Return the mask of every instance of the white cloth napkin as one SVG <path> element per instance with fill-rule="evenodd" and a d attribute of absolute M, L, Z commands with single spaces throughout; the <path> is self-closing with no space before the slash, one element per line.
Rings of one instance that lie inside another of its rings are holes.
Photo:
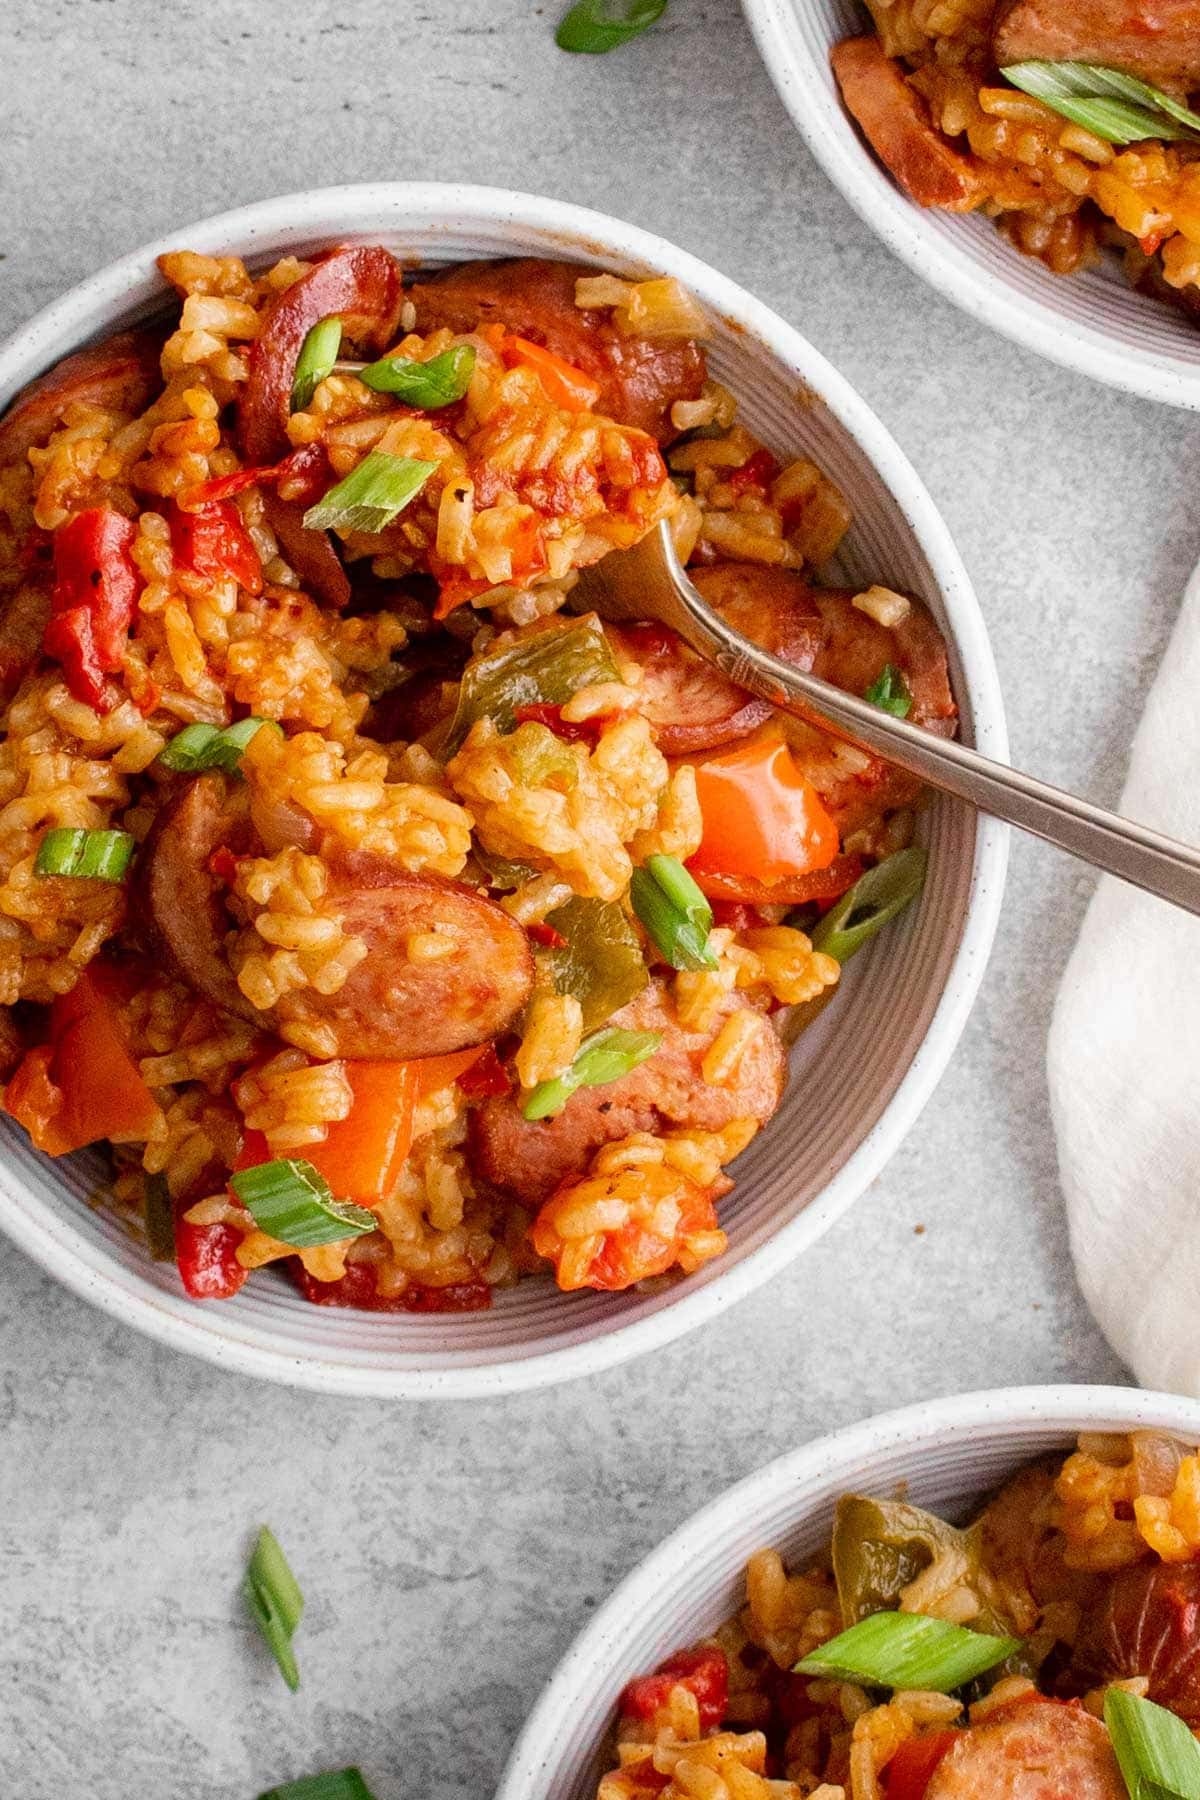
<path fill-rule="evenodd" d="M 1200 920 L 1106 875 L 1094 894 L 1059 991 L 1047 1046 L 1049 1086 L 1074 1259 L 1082 1291 L 1106 1337 L 1143 1386 L 1200 1396 Z M 1138 728 L 1120 808 L 1126 815 L 1191 843 L 1200 843 L 1200 576 L 1197 569 Z"/>

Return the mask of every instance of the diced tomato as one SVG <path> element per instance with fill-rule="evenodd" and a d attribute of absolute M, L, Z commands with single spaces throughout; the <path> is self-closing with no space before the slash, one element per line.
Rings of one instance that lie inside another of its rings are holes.
<path fill-rule="evenodd" d="M 863 872 L 862 859 L 856 855 L 839 854 L 828 866 L 767 883 L 757 880 L 751 875 L 710 871 L 689 863 L 689 870 L 715 910 L 725 902 L 757 909 L 776 905 L 798 906 L 814 901 L 825 911 L 853 886 Z M 723 917 L 719 923 L 730 923 Z"/>
<path fill-rule="evenodd" d="M 1163 226 L 1154 229 L 1138 240 L 1139 246 L 1145 255 L 1153 256 L 1172 233 L 1172 226 L 1169 222 Z"/>
<path fill-rule="evenodd" d="M 507 1094 L 511 1089 L 511 1081 L 499 1059 L 493 1045 L 487 1045 L 477 1060 L 458 1077 L 458 1085 L 463 1094 L 473 1099 Z"/>
<path fill-rule="evenodd" d="M 624 1217 L 592 1238 L 596 1249 L 582 1268 L 575 1255 L 579 1241 L 562 1236 L 559 1218 L 578 1204 L 580 1193 L 603 1183 L 597 1178 L 570 1178 L 560 1185 L 540 1209 L 529 1234 L 535 1252 L 554 1263 L 557 1284 L 566 1291 L 587 1287 L 603 1291 L 622 1291 L 640 1281 L 666 1273 L 675 1266 L 687 1239 L 717 1231 L 713 1193 L 660 1164 L 616 1175 L 602 1198 L 622 1203 Z"/>
<path fill-rule="evenodd" d="M 447 1087 L 456 1082 L 461 1086 L 465 1077 L 491 1050 L 491 1045 L 482 1045 L 439 1056 L 416 1059 L 411 1065 L 416 1073 L 418 1099 L 422 1099 Z"/>
<path fill-rule="evenodd" d="M 930 1781 L 940 1763 L 953 1747 L 961 1734 L 953 1730 L 936 1730 L 926 1732 L 903 1742 L 887 1764 L 885 1777 L 887 1800 L 923 1800 Z"/>
<path fill-rule="evenodd" d="M 321 497 L 327 484 L 329 467 L 323 445 L 306 445 L 292 451 L 275 464 L 250 466 L 196 485 L 185 492 L 181 498 L 188 509 L 226 501 L 254 486 L 278 483 L 286 498 L 310 503 Z"/>
<path fill-rule="evenodd" d="M 231 887 L 236 878 L 238 865 L 238 859 L 228 846 L 222 845 L 212 852 L 208 859 L 207 866 L 209 873 Z"/>
<path fill-rule="evenodd" d="M 764 491 L 779 473 L 779 462 L 767 448 L 761 448 L 750 456 L 746 463 L 731 472 L 726 478 L 729 485 L 739 493 L 749 488 L 756 487 Z"/>
<path fill-rule="evenodd" d="M 527 935 L 537 943 L 550 948 L 566 948 L 567 940 L 561 933 L 544 921 L 535 921 L 526 927 Z"/>
<path fill-rule="evenodd" d="M 491 1305 L 491 1288 L 484 1279 L 437 1288 L 411 1282 L 397 1294 L 381 1295 L 378 1290 L 375 1266 L 367 1263 L 350 1263 L 343 1278 L 332 1282 L 322 1282 L 309 1275 L 297 1258 L 289 1263 L 290 1273 L 306 1299 L 317 1305 L 390 1313 L 447 1313 L 487 1310 Z"/>
<path fill-rule="evenodd" d="M 702 841 L 689 867 L 727 875 L 748 876 L 765 885 L 827 867 L 838 856 L 838 830 L 811 781 L 803 774 L 782 738 L 773 735 L 754 739 L 694 765 L 703 829 Z"/>
<path fill-rule="evenodd" d="M 193 1299 L 226 1299 L 236 1294 L 247 1279 L 248 1272 L 237 1260 L 236 1252 L 242 1241 L 242 1234 L 229 1223 L 191 1224 L 179 1213 L 175 1225 L 176 1263 L 186 1292 Z"/>
<path fill-rule="evenodd" d="M 718 899 L 712 901 L 713 924 L 717 927 L 740 931 L 759 927 L 763 922 L 761 912 L 752 905 L 736 901 L 725 901 Z"/>
<path fill-rule="evenodd" d="M 649 1721 L 668 1702 L 671 1689 L 677 1685 L 686 1688 L 697 1699 L 701 1732 L 715 1731 L 723 1721 L 728 1701 L 728 1665 L 724 1653 L 719 1648 L 702 1646 L 679 1652 L 663 1662 L 653 1674 L 634 1679 L 624 1689 L 618 1706 L 622 1716 Z"/>
<path fill-rule="evenodd" d="M 602 721 L 597 718 L 576 722 L 563 721 L 561 706 L 547 703 L 529 703 L 517 707 L 514 711 L 514 718 L 518 724 L 532 722 L 543 724 L 556 735 L 569 742 L 596 743 L 602 728 Z"/>
<path fill-rule="evenodd" d="M 534 370 L 551 402 L 564 410 L 582 412 L 594 410 L 602 392 L 602 384 L 574 365 L 545 348 L 519 336 L 505 334 L 501 349 L 501 356 L 507 367 L 524 366 Z"/>
<path fill-rule="evenodd" d="M 51 595 L 51 616 L 42 639 L 45 653 L 61 663 L 72 695 L 100 713 L 110 712 L 114 703 L 103 676 L 120 670 L 142 580 L 130 555 L 137 533 L 134 523 L 110 507 L 96 507 L 74 516 L 56 531 L 54 543 L 54 584 Z"/>
<path fill-rule="evenodd" d="M 491 589 L 496 584 L 471 577 L 457 572 L 439 579 L 439 593 L 433 614 L 435 620 L 443 620 L 460 606 L 468 603 Z"/>
<path fill-rule="evenodd" d="M 211 502 L 189 511 L 173 505 L 170 518 L 172 546 L 176 560 L 205 579 L 220 579 L 229 575 L 250 594 L 259 595 L 263 588 L 263 576 L 260 558 L 239 511 L 230 500 Z"/>

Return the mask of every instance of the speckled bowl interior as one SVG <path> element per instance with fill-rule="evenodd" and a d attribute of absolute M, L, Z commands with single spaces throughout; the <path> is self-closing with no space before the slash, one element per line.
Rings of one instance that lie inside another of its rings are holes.
<path fill-rule="evenodd" d="M 721 1211 L 731 1244 L 727 1254 L 685 1281 L 653 1294 L 562 1294 L 546 1279 L 526 1279 L 484 1313 L 430 1317 L 375 1315 L 307 1305 L 278 1270 L 258 1274 L 232 1302 L 197 1304 L 185 1298 L 173 1268 L 155 1264 L 115 1218 L 88 1201 L 104 1181 L 105 1163 L 95 1152 L 52 1163 L 6 1120 L 0 1130 L 0 1226 L 41 1264 L 90 1301 L 161 1340 L 246 1373 L 330 1391 L 379 1395 L 460 1395 L 515 1388 L 596 1370 L 694 1327 L 782 1267 L 830 1224 L 879 1172 L 939 1078 L 968 1013 L 990 948 L 1003 884 L 1006 831 L 956 804 L 938 801 L 923 814 L 919 831 L 930 852 L 930 877 L 920 904 L 851 965 L 843 993 L 794 1050 L 789 1091 L 779 1115 L 736 1167 L 738 1186 Z M 0 351 L 0 407 L 62 354 L 163 304 L 154 257 L 169 247 L 237 253 L 257 265 L 339 241 L 383 241 L 409 266 L 515 254 L 563 256 L 625 274 L 674 273 L 700 297 L 714 321 L 710 366 L 739 397 L 746 424 L 780 454 L 810 454 L 845 491 L 856 513 L 840 572 L 850 581 L 882 580 L 925 597 L 947 634 L 964 738 L 995 757 L 1007 754 L 1002 708 L 986 633 L 966 573 L 927 494 L 907 461 L 870 411 L 805 339 L 734 284 L 660 239 L 605 217 L 554 202 L 497 190 L 391 183 L 284 197 L 188 227 L 108 267 L 42 313 Z"/>
<path fill-rule="evenodd" d="M 1200 409 L 1200 329 L 1185 313 L 1136 292 L 1123 278 L 1114 258 L 1085 273 L 1063 278 L 1015 250 L 988 219 L 918 207 L 897 187 L 870 150 L 840 100 L 828 57 L 833 44 L 870 28 L 869 14 L 857 0 L 743 0 L 744 9 L 772 78 L 799 131 L 831 180 L 885 243 L 916 272 L 971 315 L 1031 350 L 1112 386 L 1173 405 Z"/>
<path fill-rule="evenodd" d="M 914 1502 L 959 1522 L 1021 1465 L 1047 1452 L 1072 1449 L 1079 1431 L 1164 1430 L 1191 1444 L 1200 1441 L 1200 1403 L 1183 1398 L 1120 1388 L 1082 1387 L 1004 1389 L 929 1402 L 856 1425 L 787 1454 L 749 1477 L 688 1521 L 629 1575 L 572 1645 L 531 1715 L 513 1750 L 495 1800 L 594 1800 L 617 1697 L 628 1680 L 712 1631 L 744 1604 L 744 1570 L 751 1552 L 772 1546 L 794 1565 L 826 1548 L 838 1496 L 851 1490 L 885 1497 L 901 1491 Z"/>

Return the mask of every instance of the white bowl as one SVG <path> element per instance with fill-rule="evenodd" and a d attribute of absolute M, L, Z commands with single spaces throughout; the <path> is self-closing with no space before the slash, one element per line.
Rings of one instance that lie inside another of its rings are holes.
<path fill-rule="evenodd" d="M 815 1239 L 868 1186 L 909 1129 L 946 1065 L 977 989 L 995 929 L 1006 858 L 1005 828 L 948 802 L 931 807 L 921 823 L 932 864 L 923 901 L 852 965 L 846 989 L 796 1050 L 790 1102 L 738 1167 L 739 1187 L 723 1209 L 730 1250 L 690 1279 L 657 1294 L 561 1294 L 549 1280 L 530 1279 L 500 1296 L 490 1312 L 429 1318 L 359 1313 L 308 1305 L 278 1273 L 259 1274 L 230 1302 L 189 1302 L 169 1266 L 154 1265 L 116 1222 L 85 1203 L 103 1171 L 96 1154 L 53 1164 L 6 1120 L 0 1166 L 0 1227 L 74 1291 L 160 1340 L 246 1373 L 327 1391 L 378 1396 L 475 1395 L 589 1373 L 670 1340 L 749 1292 Z M 440 185 L 387 184 L 328 190 L 269 201 L 188 227 L 103 269 L 35 318 L 0 353 L 0 408 L 42 369 L 85 340 L 119 328 L 164 299 L 153 258 L 170 247 L 238 253 L 258 264 L 340 240 L 382 241 L 410 265 L 524 253 L 568 257 L 623 273 L 668 272 L 696 292 L 715 322 L 712 366 L 739 396 L 748 426 L 777 450 L 810 453 L 845 491 L 857 514 L 846 557 L 848 579 L 882 579 L 925 596 L 946 630 L 965 738 L 996 758 L 1006 755 L 1006 735 L 993 661 L 976 599 L 944 526 L 912 468 L 874 416 L 806 340 L 734 284 L 665 241 L 587 210 L 505 191 Z M 820 1082 L 820 1106 L 802 1099 L 808 1081 Z"/>
<path fill-rule="evenodd" d="M 770 1546 L 798 1564 L 827 1546 L 837 1499 L 848 1490 L 890 1496 L 902 1484 L 913 1502 L 957 1521 L 1025 1462 L 1052 1450 L 1071 1448 L 1077 1432 L 1158 1428 L 1191 1443 L 1200 1442 L 1200 1403 L 1180 1397 L 1111 1387 L 1064 1386 L 1004 1389 L 926 1402 L 851 1426 L 781 1457 L 735 1486 L 677 1530 L 625 1579 L 569 1649 L 530 1716 L 506 1766 L 495 1800 L 594 1800 L 616 1703 L 626 1682 L 713 1631 L 744 1604 L 744 1567 L 752 1551 Z"/>
<path fill-rule="evenodd" d="M 842 104 L 828 58 L 834 43 L 868 29 L 868 15 L 855 0 L 743 0 L 744 8 L 770 74 L 797 127 L 829 177 L 884 242 L 919 275 L 971 315 L 1019 343 L 1067 367 L 1143 397 L 1191 409 L 1200 408 L 1200 328 L 1183 313 L 1134 291 L 1114 264 L 1074 276 L 1061 277 L 1016 250 L 987 218 L 921 208 L 899 189 L 868 146 Z"/>

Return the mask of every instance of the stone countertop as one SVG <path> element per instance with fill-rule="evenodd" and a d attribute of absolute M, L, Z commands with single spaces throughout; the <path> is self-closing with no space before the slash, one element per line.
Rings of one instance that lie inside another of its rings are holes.
<path fill-rule="evenodd" d="M 382 1800 L 487 1800 L 516 1730 L 572 1636 L 623 1573 L 698 1505 L 772 1456 L 834 1426 L 921 1397 L 1009 1382 L 1125 1380 L 1080 1301 L 1067 1252 L 1043 1073 L 1043 1046 L 1054 987 L 1092 880 L 1042 846 L 1018 842 L 992 967 L 952 1068 L 904 1147 L 861 1203 L 800 1263 L 696 1336 L 589 1383 L 492 1402 L 429 1406 L 336 1400 L 245 1382 L 146 1342 L 69 1296 L 0 1239 L 0 1789 L 20 1800 L 248 1800 L 282 1778 L 358 1760 Z M 1200 420 L 1105 390 L 1009 345 L 952 308 L 885 252 L 808 158 L 762 69 L 735 0 L 676 0 L 655 32 L 609 59 L 566 59 L 551 42 L 557 8 L 521 0 L 205 0 L 7 0 L 0 17 L 6 117 L 0 175 L 0 334 L 110 258 L 179 223 L 274 193 L 373 178 L 450 178 L 512 185 L 619 212 L 732 273 L 830 355 L 905 446 L 945 516 L 981 594 L 1007 699 L 1014 759 L 1104 801 L 1117 797 L 1126 745 L 1196 553 Z M 290 1698 L 265 1661 L 236 1593 L 252 1528 L 265 1519 L 279 1531 L 307 1590 L 301 1694 Z"/>

